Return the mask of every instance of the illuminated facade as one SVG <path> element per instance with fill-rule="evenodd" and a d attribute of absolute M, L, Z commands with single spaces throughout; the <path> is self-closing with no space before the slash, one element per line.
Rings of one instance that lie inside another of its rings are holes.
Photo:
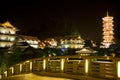
<path fill-rule="evenodd" d="M 107 12 L 107 16 L 103 18 L 102 17 L 103 23 L 103 39 L 102 46 L 100 47 L 105 48 L 109 48 L 110 45 L 113 44 L 113 38 L 114 40 L 113 34 L 114 36 L 113 29 L 113 17 L 109 16 Z"/>
<path fill-rule="evenodd" d="M 36 37 L 31 36 L 19 35 L 20 38 L 19 41 L 26 42 L 32 47 L 35 48 L 39 48 L 40 45 L 39 44 L 41 41 Z"/>
<path fill-rule="evenodd" d="M 0 47 L 11 47 L 13 45 L 16 38 L 16 33 L 17 29 L 12 25 L 11 25 L 9 21 L 4 22 L 6 23 L 1 23 L 0 26 Z"/>
<path fill-rule="evenodd" d="M 77 54 L 81 56 L 89 56 L 94 54 L 98 52 L 94 50 L 89 47 L 86 47 L 80 50 L 76 51 Z"/>
<path fill-rule="evenodd" d="M 60 47 L 63 48 L 83 48 L 84 46 L 84 40 L 80 37 L 82 36 L 76 35 L 72 35 L 70 36 L 66 36 L 61 39 L 60 40 Z"/>
<path fill-rule="evenodd" d="M 78 35 L 71 35 L 67 36 L 59 37 L 53 38 L 49 38 L 44 41 L 45 45 L 45 47 L 56 48 L 83 48 L 84 46 L 84 40 Z"/>
<path fill-rule="evenodd" d="M 49 38 L 44 41 L 44 42 L 46 46 L 46 47 L 55 48 L 58 46 L 57 43 L 58 41 L 56 39 L 52 38 Z"/>

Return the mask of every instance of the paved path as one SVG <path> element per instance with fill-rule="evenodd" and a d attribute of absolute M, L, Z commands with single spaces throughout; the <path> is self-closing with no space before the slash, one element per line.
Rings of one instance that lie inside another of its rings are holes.
<path fill-rule="evenodd" d="M 36 75 L 31 73 L 29 74 L 25 74 L 12 76 L 2 80 L 74 80 L 72 79 L 62 78 L 56 77 L 52 77 L 44 76 Z"/>
<path fill-rule="evenodd" d="M 95 78 L 88 76 L 75 75 L 63 73 L 52 73 L 44 72 L 40 72 L 38 73 L 34 73 L 36 74 L 31 73 L 27 74 L 22 74 L 13 76 L 3 79 L 4 80 L 108 80 L 106 79 Z"/>

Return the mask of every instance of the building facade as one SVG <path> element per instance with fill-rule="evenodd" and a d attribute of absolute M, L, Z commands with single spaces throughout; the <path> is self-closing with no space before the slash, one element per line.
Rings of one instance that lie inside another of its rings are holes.
<path fill-rule="evenodd" d="M 21 42 L 25 42 L 29 44 L 29 46 L 33 47 L 34 48 L 39 48 L 40 47 L 40 43 L 41 41 L 36 37 L 23 35 L 19 35 L 19 40 L 17 41 Z"/>
<path fill-rule="evenodd" d="M 71 36 L 66 36 L 60 39 L 60 47 L 63 48 L 83 48 L 85 43 L 83 39 L 82 39 L 80 35 L 69 35 Z"/>
<path fill-rule="evenodd" d="M 80 35 L 69 35 L 60 37 L 53 38 L 49 38 L 45 40 L 44 41 L 46 47 L 55 48 L 83 48 L 85 43 L 84 44 L 84 40 L 82 39 Z"/>
<path fill-rule="evenodd" d="M 5 47 L 11 47 L 13 45 L 16 38 L 16 33 L 17 29 L 12 25 L 11 24 L 9 21 L 4 22 L 6 23 L 1 23 L 0 26 L 0 47 L 4 48 Z"/>

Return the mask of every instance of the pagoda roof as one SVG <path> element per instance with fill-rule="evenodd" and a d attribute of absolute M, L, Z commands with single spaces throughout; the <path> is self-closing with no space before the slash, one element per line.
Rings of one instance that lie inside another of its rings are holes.
<path fill-rule="evenodd" d="M 96 53 L 98 52 L 94 50 L 89 47 L 85 47 L 87 48 L 83 48 L 80 50 L 76 51 L 76 53 L 87 53 L 85 54 L 90 53 Z"/>
<path fill-rule="evenodd" d="M 83 40 L 80 35 L 68 35 L 64 36 L 58 38 L 61 39 L 66 40 L 64 39 L 71 40 L 72 39 Z"/>
<path fill-rule="evenodd" d="M 26 40 L 39 41 L 41 41 L 37 38 L 39 37 L 28 36 L 24 35 L 19 35 L 23 38 L 22 39 Z"/>
<path fill-rule="evenodd" d="M 7 28 L 17 29 L 8 21 L 5 22 L 0 25 L 4 27 Z"/>

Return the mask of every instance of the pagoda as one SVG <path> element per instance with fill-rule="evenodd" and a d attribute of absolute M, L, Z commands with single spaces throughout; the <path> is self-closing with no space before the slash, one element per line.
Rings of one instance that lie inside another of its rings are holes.
<path fill-rule="evenodd" d="M 102 46 L 100 47 L 105 48 L 110 48 L 108 47 L 115 42 L 113 40 L 114 38 L 113 34 L 114 35 L 113 29 L 114 31 L 113 26 L 113 17 L 108 15 L 108 11 L 107 14 L 107 16 L 103 18 L 102 17 L 103 23 L 103 37 Z"/>

